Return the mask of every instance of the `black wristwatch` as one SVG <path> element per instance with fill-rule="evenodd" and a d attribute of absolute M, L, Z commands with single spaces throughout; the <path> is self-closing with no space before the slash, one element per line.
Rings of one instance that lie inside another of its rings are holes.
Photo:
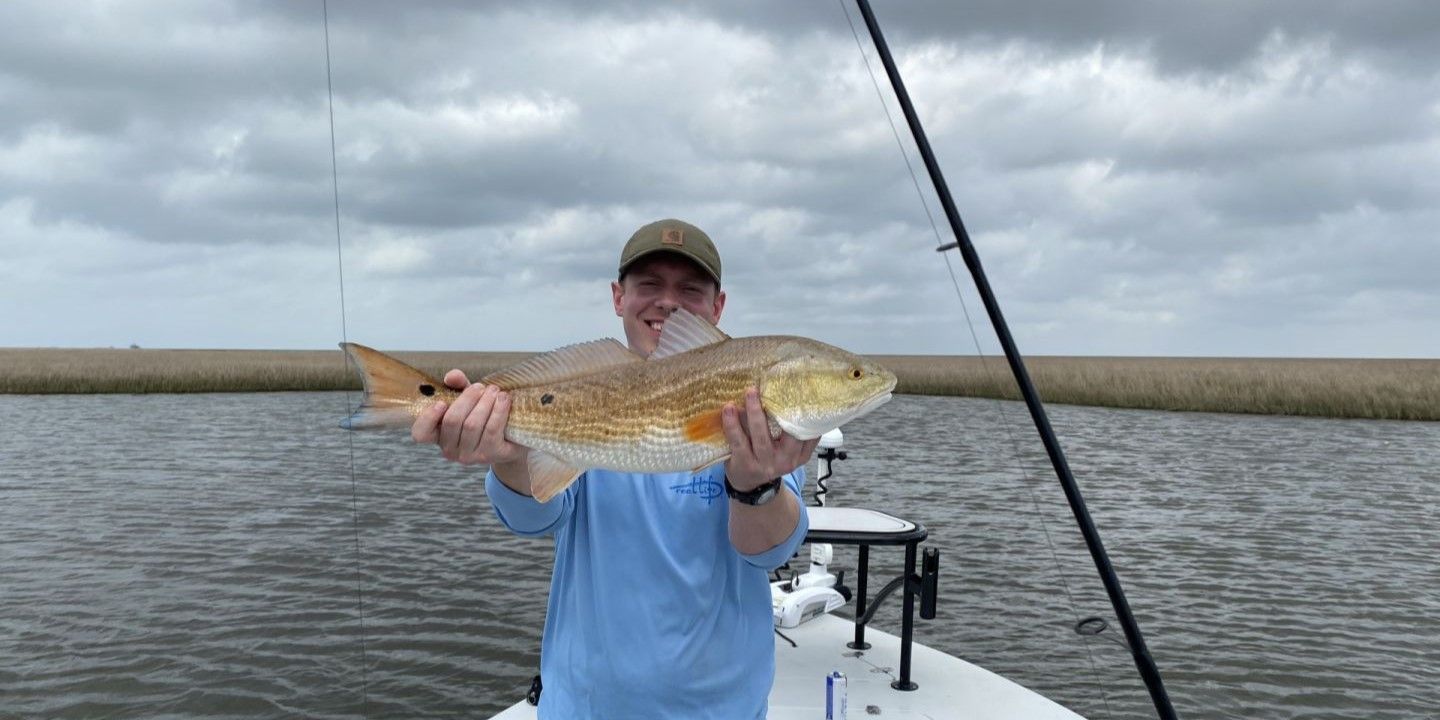
<path fill-rule="evenodd" d="M 743 504 L 754 506 L 764 505 L 773 499 L 778 493 L 782 484 L 782 478 L 778 477 L 749 491 L 742 492 L 733 487 L 730 483 L 727 476 L 724 483 L 727 495 Z"/>

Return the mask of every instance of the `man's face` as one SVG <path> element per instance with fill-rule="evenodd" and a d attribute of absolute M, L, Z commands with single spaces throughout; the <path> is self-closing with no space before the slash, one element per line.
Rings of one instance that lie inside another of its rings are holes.
<path fill-rule="evenodd" d="M 656 348 L 664 322 L 675 309 L 682 307 L 714 324 L 718 322 L 725 303 L 725 293 L 717 290 L 714 280 L 700 267 L 684 257 L 669 253 L 658 253 L 638 261 L 626 274 L 623 282 L 612 282 L 613 303 L 617 316 L 621 317 L 630 349 L 646 357 Z"/>

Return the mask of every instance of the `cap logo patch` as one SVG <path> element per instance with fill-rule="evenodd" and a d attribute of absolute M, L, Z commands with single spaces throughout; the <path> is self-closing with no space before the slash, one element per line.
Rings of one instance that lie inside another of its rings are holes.
<path fill-rule="evenodd" d="M 673 246 L 684 246 L 683 235 L 683 230 L 679 229 L 668 228 L 662 230 L 661 237 L 661 244 Z"/>

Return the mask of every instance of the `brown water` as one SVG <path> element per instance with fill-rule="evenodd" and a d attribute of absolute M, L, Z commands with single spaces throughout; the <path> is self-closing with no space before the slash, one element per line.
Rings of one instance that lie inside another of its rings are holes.
<path fill-rule="evenodd" d="M 341 394 L 0 397 L 0 717 L 485 717 L 520 698 L 535 671 L 550 563 L 550 543 L 512 538 L 493 519 L 474 470 L 452 466 L 400 435 L 348 435 L 334 428 L 346 402 Z M 1186 718 L 1412 718 L 1437 716 L 1440 696 L 1440 424 L 1212 415 L 1056 407 L 1051 412 L 1179 712 Z M 846 429 L 851 459 L 838 465 L 831 504 L 872 506 L 925 523 L 943 555 L 940 618 L 918 624 L 919 640 L 1017 680 L 1093 718 L 1152 716 L 1127 653 L 1110 640 L 1081 638 L 1070 629 L 1078 617 L 1109 614 L 1103 592 L 1020 405 L 951 398 L 902 397 Z M 873 554 L 876 578 L 898 570 L 898 551 Z M 350 438 L 354 437 L 359 553 L 352 513 Z M 877 624 L 896 632 L 899 607 L 882 609 Z M 853 551 L 837 548 L 837 564 L 853 567 Z M 1013 442 L 996 419 L 1011 416 Z"/>

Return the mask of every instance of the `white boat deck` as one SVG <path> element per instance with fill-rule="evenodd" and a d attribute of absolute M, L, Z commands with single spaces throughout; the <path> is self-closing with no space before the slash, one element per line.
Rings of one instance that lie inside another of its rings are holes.
<path fill-rule="evenodd" d="M 854 720 L 875 716 L 896 719 L 931 718 L 937 720 L 962 717 L 971 720 L 1084 720 L 1081 716 L 1032 691 L 977 666 L 916 643 L 912 652 L 912 680 L 920 687 L 908 693 L 892 689 L 889 684 L 895 679 L 899 660 L 900 638 L 871 627 L 866 629 L 866 639 L 873 647 L 860 653 L 845 646 L 853 638 L 854 626 L 850 620 L 830 614 L 783 632 L 797 643 L 795 647 L 776 635 L 776 676 L 769 700 L 769 720 L 814 720 L 825 717 L 825 676 L 833 670 L 844 672 L 848 681 L 848 717 Z M 534 720 L 537 709 L 522 700 L 496 716 L 493 720 Z"/>
<path fill-rule="evenodd" d="M 842 671 L 848 679 L 849 719 L 877 716 L 884 718 L 964 718 L 968 720 L 1035 719 L 1076 720 L 1082 717 L 1040 695 L 975 665 L 917 643 L 912 646 L 911 680 L 919 686 L 915 691 L 901 692 L 890 687 L 897 676 L 900 652 L 900 638 L 867 626 L 865 639 L 872 647 L 860 653 L 845 646 L 855 635 L 852 621 L 828 614 L 785 632 L 799 647 L 794 647 L 777 636 L 776 651 L 777 672 L 770 698 L 770 720 L 795 720 L 824 717 L 825 677 L 832 669 Z"/>

